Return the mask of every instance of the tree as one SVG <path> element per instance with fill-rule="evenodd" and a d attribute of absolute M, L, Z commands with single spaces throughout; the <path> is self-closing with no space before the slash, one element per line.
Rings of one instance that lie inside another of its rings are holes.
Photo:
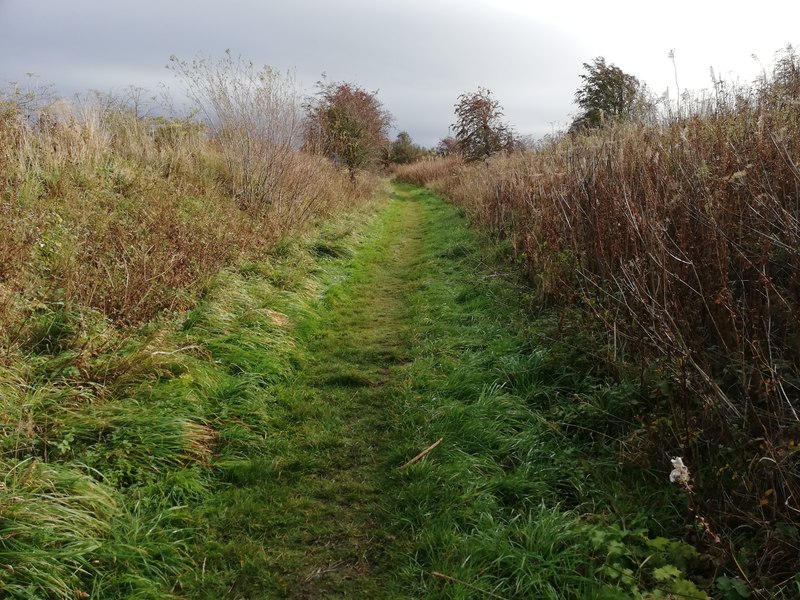
<path fill-rule="evenodd" d="M 412 139 L 409 133 L 405 131 L 401 131 L 387 150 L 387 163 L 406 164 L 414 161 L 421 157 L 426 152 L 423 148 L 413 143 Z"/>
<path fill-rule="evenodd" d="M 456 139 L 451 136 L 446 137 L 441 139 L 438 144 L 435 150 L 436 153 L 441 156 L 447 156 L 459 153 L 458 147 L 458 143 Z"/>
<path fill-rule="evenodd" d="M 626 73 L 613 64 L 607 64 L 604 57 L 597 57 L 591 63 L 584 63 L 583 67 L 586 72 L 580 75 L 583 85 L 575 92 L 575 101 L 583 111 L 573 122 L 569 130 L 574 131 L 583 129 L 600 127 L 608 122 L 627 119 L 634 115 L 642 105 L 641 96 L 642 86 L 636 77 Z"/>
<path fill-rule="evenodd" d="M 477 92 L 461 94 L 455 106 L 456 123 L 451 126 L 454 132 L 458 150 L 468 160 L 477 160 L 484 159 L 497 152 L 512 148 L 514 136 L 511 128 L 502 121 L 503 114 L 502 108 L 497 100 L 493 98 L 490 90 L 480 87 Z"/>
<path fill-rule="evenodd" d="M 322 153 L 334 161 L 346 165 L 353 180 L 357 170 L 371 165 L 377 160 L 388 143 L 387 133 L 392 121 L 390 113 L 384 109 L 377 97 L 377 92 L 368 92 L 353 83 L 329 83 L 319 82 L 317 96 L 307 99 L 305 106 L 306 114 L 306 126 L 305 139 L 307 148 Z"/>

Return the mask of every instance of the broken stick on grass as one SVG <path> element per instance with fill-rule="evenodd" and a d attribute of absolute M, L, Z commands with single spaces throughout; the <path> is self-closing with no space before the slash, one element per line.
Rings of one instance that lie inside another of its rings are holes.
<path fill-rule="evenodd" d="M 440 439 L 411 459 L 399 468 L 404 469 L 423 458 L 435 448 L 444 440 L 441 437 Z"/>

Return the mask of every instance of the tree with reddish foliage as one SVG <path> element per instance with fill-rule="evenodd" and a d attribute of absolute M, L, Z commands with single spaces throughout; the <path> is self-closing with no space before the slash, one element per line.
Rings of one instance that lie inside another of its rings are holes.
<path fill-rule="evenodd" d="M 451 136 L 447 136 L 439 141 L 435 150 L 438 155 L 443 156 L 447 156 L 455 154 L 458 154 L 458 143 L 456 139 Z"/>
<path fill-rule="evenodd" d="M 467 160 L 477 160 L 484 159 L 497 152 L 512 149 L 514 145 L 514 136 L 511 127 L 502 121 L 503 114 L 502 108 L 497 100 L 493 98 L 490 90 L 480 87 L 477 92 L 461 94 L 455 106 L 456 123 L 451 126 L 454 132 L 458 150 Z"/>
<path fill-rule="evenodd" d="M 306 101 L 306 129 L 305 133 L 306 147 L 311 150 L 325 155 L 335 162 L 345 165 L 354 179 L 357 170 L 368 167 L 375 163 L 381 155 L 381 151 L 389 144 L 387 133 L 392 121 L 392 115 L 385 110 L 377 97 L 377 92 L 368 92 L 355 84 L 340 82 L 331 83 L 319 82 L 317 94 Z"/>

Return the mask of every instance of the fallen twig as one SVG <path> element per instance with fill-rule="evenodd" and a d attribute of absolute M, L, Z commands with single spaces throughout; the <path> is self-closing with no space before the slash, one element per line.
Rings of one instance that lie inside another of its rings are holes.
<path fill-rule="evenodd" d="M 423 458 L 435 448 L 444 440 L 441 437 L 440 439 L 411 459 L 401 466 L 400 469 L 404 469 Z"/>

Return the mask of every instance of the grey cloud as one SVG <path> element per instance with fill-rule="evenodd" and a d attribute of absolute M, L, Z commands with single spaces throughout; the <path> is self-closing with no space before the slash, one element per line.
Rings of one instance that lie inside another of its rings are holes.
<path fill-rule="evenodd" d="M 396 115 L 396 128 L 409 131 L 416 141 L 430 146 L 447 133 L 456 96 L 482 85 L 492 89 L 521 133 L 549 131 L 553 119 L 567 119 L 579 63 L 587 58 L 578 42 L 531 19 L 512 17 L 484 1 L 419 0 L 371 2 L 363 0 L 259 2 L 242 0 L 223 3 L 190 0 L 119 2 L 96 0 L 22 0 L 0 3 L 0 80 L 19 80 L 28 71 L 39 73 L 43 83 L 51 83 L 66 95 L 90 89 L 104 90 L 130 85 L 152 88 L 161 80 L 174 87 L 176 83 L 164 68 L 171 54 L 190 59 L 199 53 L 217 57 L 227 48 L 258 64 L 267 64 L 282 69 L 294 69 L 308 93 L 324 71 L 331 80 L 351 80 L 369 89 L 377 89 L 385 107 Z"/>

